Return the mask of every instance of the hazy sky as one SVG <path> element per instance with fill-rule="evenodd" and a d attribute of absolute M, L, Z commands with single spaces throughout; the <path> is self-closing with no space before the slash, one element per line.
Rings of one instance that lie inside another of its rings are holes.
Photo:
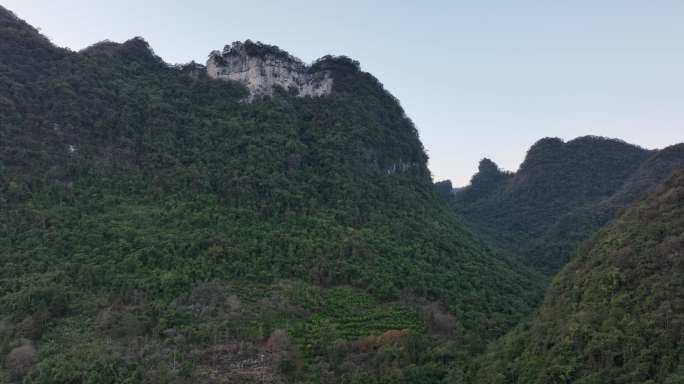
<path fill-rule="evenodd" d="M 0 0 L 2 4 L 39 29 L 56 44 L 78 50 L 101 40 L 123 41 L 134 36 L 143 36 L 164 60 L 171 63 L 204 62 L 209 52 L 235 40 L 253 39 L 277 45 L 308 62 L 326 54 L 344 54 L 360 61 L 363 69 L 375 75 L 401 102 L 408 115 L 414 120 L 430 157 L 430 167 L 436 179 L 451 178 L 456 186 L 466 184 L 482 157 L 489 157 L 505 169 L 516 170 L 530 145 L 546 135 L 568 139 L 588 134 L 616 137 L 649 148 L 659 148 L 684 140 L 684 0 L 629 0 L 391 1 L 295 1 L 250 1 L 186 0 L 182 1 Z"/>

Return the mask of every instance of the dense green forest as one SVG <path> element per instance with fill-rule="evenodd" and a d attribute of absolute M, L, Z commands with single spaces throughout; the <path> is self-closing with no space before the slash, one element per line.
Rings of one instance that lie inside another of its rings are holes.
<path fill-rule="evenodd" d="M 510 257 L 547 276 L 552 276 L 570 260 L 577 250 L 578 245 L 613 218 L 618 211 L 644 196 L 671 175 L 674 170 L 684 166 L 684 145 L 680 144 L 656 151 L 646 150 L 619 140 L 588 136 L 565 142 L 556 138 L 542 139 L 531 147 L 519 170 L 514 173 L 502 171 L 489 159 L 483 159 L 469 186 L 449 195 L 441 194 L 470 228 Z M 440 185 L 434 188 L 439 192 L 444 187 Z"/>
<path fill-rule="evenodd" d="M 483 159 L 469 186 L 455 190 L 449 181 L 433 182 L 417 130 L 396 99 L 356 61 L 344 56 L 324 56 L 308 67 L 279 47 L 248 41 L 240 44 L 248 55 L 288 58 L 310 72 L 324 71 L 334 80 L 331 94 L 320 97 L 298 97 L 289 89 L 275 88 L 273 96 L 252 98 L 243 83 L 210 79 L 203 64 L 166 64 L 140 36 L 122 43 L 103 41 L 78 52 L 57 47 L 39 32 L 0 5 L 0 383 L 256 383 L 429 384 L 682 383 L 682 252 L 684 241 L 684 143 L 652 151 L 614 139 L 589 136 L 567 141 L 546 137 L 532 146 L 518 172 L 503 171 L 491 159 Z"/>
<path fill-rule="evenodd" d="M 541 308 L 534 317 L 497 342 L 479 362 L 479 370 L 473 382 L 498 383 L 575 383 L 579 384 L 620 383 L 684 383 L 684 363 L 681 358 L 684 351 L 682 332 L 684 325 L 684 205 L 684 169 L 669 179 L 659 190 L 631 207 L 584 245 L 578 254 L 554 279 Z"/>
<path fill-rule="evenodd" d="M 282 382 L 338 383 L 435 383 L 460 381 L 466 363 L 490 341 L 505 333 L 541 299 L 541 284 L 533 272 L 498 255 L 470 233 L 434 192 L 425 154 L 415 128 L 398 103 L 377 80 L 348 58 L 328 56 L 314 64 L 330 70 L 335 81 L 332 95 L 318 98 L 297 98 L 280 89 L 273 97 L 245 104 L 246 89 L 237 83 L 207 79 L 197 64 L 170 66 L 157 57 L 141 37 L 123 43 L 101 42 L 78 53 L 59 48 L 7 10 L 0 8 L 0 337 L 1 382 L 47 383 Z"/>

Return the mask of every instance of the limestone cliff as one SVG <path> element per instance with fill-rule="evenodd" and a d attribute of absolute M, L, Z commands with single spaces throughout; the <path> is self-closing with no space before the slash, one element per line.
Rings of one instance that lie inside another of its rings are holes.
<path fill-rule="evenodd" d="M 277 47 L 248 41 L 244 42 L 235 42 L 231 45 L 224 48 L 223 52 L 215 51 L 211 53 L 207 63 L 207 74 L 213 78 L 238 81 L 244 84 L 250 92 L 249 100 L 262 96 L 269 96 L 273 94 L 274 86 L 279 86 L 298 96 L 321 96 L 329 94 L 332 89 L 333 80 L 328 70 L 316 70 Z"/>

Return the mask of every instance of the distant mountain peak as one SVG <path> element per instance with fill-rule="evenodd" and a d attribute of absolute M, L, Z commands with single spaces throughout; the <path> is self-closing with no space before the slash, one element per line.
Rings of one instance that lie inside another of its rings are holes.
<path fill-rule="evenodd" d="M 502 172 L 498 166 L 495 162 L 488 158 L 483 158 L 480 162 L 478 168 L 479 173 L 500 173 Z"/>
<path fill-rule="evenodd" d="M 164 67 L 168 65 L 158 56 L 155 53 L 147 41 L 143 38 L 138 36 L 121 43 L 114 42 L 106 40 L 96 43 L 82 50 L 81 53 L 99 55 L 120 59 L 126 62 L 135 62 L 143 65 L 147 67 Z"/>
<path fill-rule="evenodd" d="M 456 207 L 471 227 L 496 241 L 502 248 L 523 249 L 520 260 L 544 273 L 555 273 L 571 256 L 577 244 L 609 219 L 619 208 L 629 204 L 667 176 L 679 163 L 681 156 L 675 148 L 668 150 L 669 157 L 657 155 L 657 151 L 651 151 L 621 140 L 597 136 L 583 136 L 567 141 L 554 137 L 547 137 L 539 140 L 530 148 L 518 171 L 502 175 L 493 162 L 483 159 L 469 186 L 455 193 Z M 548 245 L 556 247 L 549 251 Z"/>

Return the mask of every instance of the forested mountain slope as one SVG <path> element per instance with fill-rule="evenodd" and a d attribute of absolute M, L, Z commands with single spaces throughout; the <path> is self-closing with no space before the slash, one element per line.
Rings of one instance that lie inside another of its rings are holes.
<path fill-rule="evenodd" d="M 327 57 L 314 64 L 330 71 L 334 81 L 329 97 L 295 97 L 278 88 L 271 97 L 246 103 L 247 90 L 239 83 L 208 79 L 197 65 L 174 67 L 165 64 L 140 37 L 121 44 L 103 42 L 77 53 L 60 49 L 5 9 L 0 8 L 0 337 L 1 380 L 36 383 L 181 382 L 440 382 L 449 374 L 457 378 L 463 362 L 517 322 L 536 303 L 541 289 L 531 274 L 512 262 L 503 262 L 468 232 L 434 194 L 424 152 L 415 128 L 398 103 L 373 76 L 360 70 L 359 64 L 345 57 Z"/>
<path fill-rule="evenodd" d="M 583 205 L 562 216 L 547 230 L 543 236 L 532 241 L 526 250 L 522 260 L 534 268 L 550 273 L 560 269 L 575 253 L 579 244 L 588 238 L 597 230 L 616 216 L 618 212 L 654 190 L 677 169 L 684 167 L 684 144 L 678 144 L 657 151 L 642 163 L 638 168 L 613 195 L 597 203 Z"/>
<path fill-rule="evenodd" d="M 658 151 L 651 151 L 617 140 L 598 137 L 580 137 L 566 143 L 556 138 L 544 138 L 532 146 L 519 170 L 515 173 L 503 172 L 489 159 L 484 159 L 469 186 L 456 192 L 450 200 L 452 206 L 472 229 L 493 244 L 511 253 L 516 258 L 534 269 L 551 276 L 571 258 L 580 243 L 615 216 L 617 211 L 642 197 L 669 176 L 673 170 L 684 164 L 684 147 L 680 144 Z"/>
<path fill-rule="evenodd" d="M 684 383 L 684 341 L 681 336 L 684 322 L 684 167 L 654 193 L 631 207 L 584 245 L 578 255 L 555 278 L 538 313 L 531 320 L 497 342 L 479 362 L 479 370 L 473 383 L 583 383 Z"/>

